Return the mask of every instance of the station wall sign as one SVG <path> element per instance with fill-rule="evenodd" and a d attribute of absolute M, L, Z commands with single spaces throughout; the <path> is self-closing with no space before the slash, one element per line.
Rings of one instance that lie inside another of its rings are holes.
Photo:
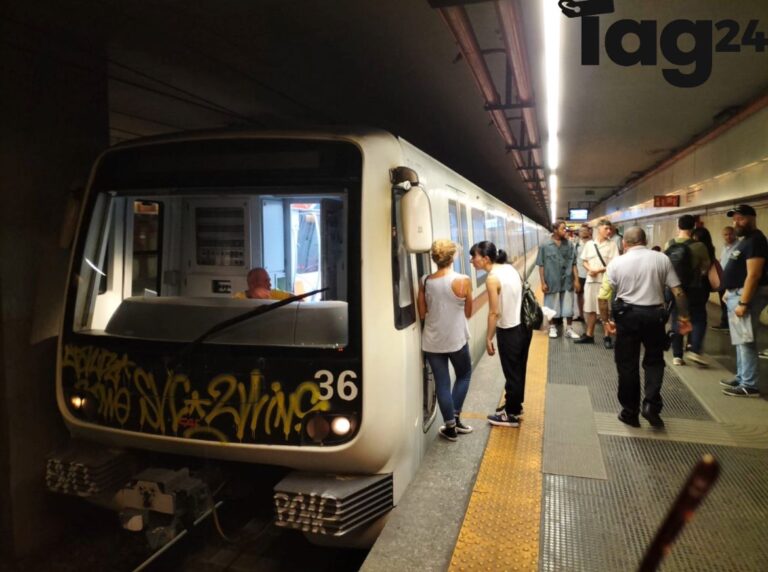
<path fill-rule="evenodd" d="M 654 198 L 654 207 L 680 207 L 680 195 L 655 195 Z"/>

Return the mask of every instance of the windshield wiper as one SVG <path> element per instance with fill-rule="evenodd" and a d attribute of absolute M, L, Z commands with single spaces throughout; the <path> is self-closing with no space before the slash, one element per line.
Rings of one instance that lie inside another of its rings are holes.
<path fill-rule="evenodd" d="M 247 312 L 225 320 L 216 324 L 207 330 L 195 339 L 190 342 L 177 352 L 174 357 L 169 360 L 167 367 L 172 370 L 181 363 L 197 346 L 210 337 L 223 330 L 237 324 L 255 317 L 272 311 L 289 304 L 328 290 L 327 287 L 300 294 L 291 296 L 267 305 L 262 305 Z"/>

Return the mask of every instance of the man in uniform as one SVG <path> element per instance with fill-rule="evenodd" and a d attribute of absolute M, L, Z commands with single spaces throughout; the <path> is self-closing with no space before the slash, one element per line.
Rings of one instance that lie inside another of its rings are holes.
<path fill-rule="evenodd" d="M 618 417 L 621 422 L 639 428 L 639 413 L 654 427 L 663 427 L 664 423 L 659 414 L 663 406 L 661 391 L 665 363 L 663 356 L 666 339 L 665 326 L 667 318 L 664 305 L 664 287 L 670 288 L 676 300 L 680 333 L 684 335 L 691 330 L 687 299 L 668 257 L 661 253 L 648 249 L 646 245 L 646 235 L 642 228 L 634 226 L 628 229 L 624 236 L 624 254 L 609 263 L 598 297 L 599 309 L 607 334 L 616 334 L 615 359 L 618 375 L 618 399 L 622 407 Z M 641 410 L 639 362 L 641 343 L 645 349 L 643 364 L 645 383 L 645 394 Z M 615 292 L 615 301 L 610 313 L 610 299 Z"/>
<path fill-rule="evenodd" d="M 756 338 L 758 331 L 759 315 L 768 300 L 768 277 L 765 272 L 765 263 L 768 256 L 768 242 L 765 236 L 756 226 L 756 211 L 750 205 L 740 205 L 726 213 L 728 217 L 732 217 L 736 236 L 743 238 L 733 251 L 723 271 L 723 287 L 726 291 L 724 298 L 727 305 L 732 344 L 736 347 L 736 375 L 734 379 L 721 381 L 724 395 L 740 397 L 759 397 L 759 365 Z"/>

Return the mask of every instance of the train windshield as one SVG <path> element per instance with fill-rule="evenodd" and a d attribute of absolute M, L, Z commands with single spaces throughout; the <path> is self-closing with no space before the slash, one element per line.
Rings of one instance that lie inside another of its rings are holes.
<path fill-rule="evenodd" d="M 347 344 L 347 218 L 345 192 L 245 192 L 222 189 L 187 193 L 175 191 L 105 191 L 96 195 L 79 269 L 73 329 L 80 333 L 168 341 L 190 341 L 220 322 L 292 295 L 325 288 L 321 293 L 251 320 L 236 324 L 209 339 L 208 343 L 293 346 L 342 347 Z"/>

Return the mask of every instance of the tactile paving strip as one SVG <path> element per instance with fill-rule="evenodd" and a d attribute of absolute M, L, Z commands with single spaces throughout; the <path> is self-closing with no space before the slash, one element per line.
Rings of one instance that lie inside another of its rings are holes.
<path fill-rule="evenodd" d="M 614 360 L 614 352 L 603 347 L 602 340 L 598 334 L 595 345 L 574 344 L 569 340 L 561 338 L 549 340 L 549 383 L 584 385 L 588 387 L 594 410 L 601 412 L 617 412 L 620 408 L 616 394 L 618 385 L 616 368 Z M 663 416 L 689 419 L 712 420 L 711 416 L 683 383 L 668 364 L 665 369 L 662 392 L 664 402 Z M 641 388 L 643 383 L 642 365 L 641 370 Z"/>
<path fill-rule="evenodd" d="M 712 453 L 721 464 L 720 480 L 683 531 L 660 568 L 664 571 L 698 572 L 711 571 L 763 572 L 768 569 L 768 477 L 768 457 L 764 450 L 629 438 L 603 435 L 600 439 L 609 477 L 608 481 L 555 475 L 544 475 L 542 501 L 541 570 L 545 572 L 576 571 L 618 571 L 635 570 L 645 550 L 692 467 L 704 453 Z"/>
<path fill-rule="evenodd" d="M 525 416 L 520 428 L 492 427 L 484 456 L 452 558 L 449 569 L 453 571 L 495 570 L 514 571 L 533 571 L 538 569 L 541 504 L 541 455 L 543 435 L 545 390 L 547 375 L 547 338 L 543 332 L 535 332 L 529 354 L 525 399 Z"/>

